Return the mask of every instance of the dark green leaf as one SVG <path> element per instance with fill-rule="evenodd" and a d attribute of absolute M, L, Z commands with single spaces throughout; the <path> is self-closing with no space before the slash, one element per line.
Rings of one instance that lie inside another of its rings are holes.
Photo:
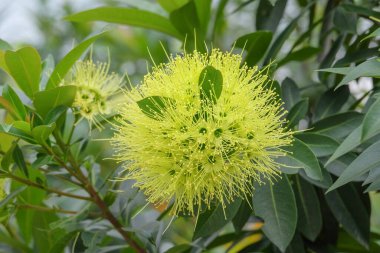
<path fill-rule="evenodd" d="M 188 3 L 175 10 L 170 13 L 170 21 L 175 28 L 184 36 L 188 36 L 192 37 L 195 31 L 199 29 L 200 27 L 200 22 L 197 11 L 194 1 L 189 1 Z"/>
<path fill-rule="evenodd" d="M 280 0 L 275 3 L 277 4 L 273 4 L 273 2 L 268 0 L 260 0 L 260 1 L 259 5 L 257 9 L 256 20 L 256 30 L 269 30 L 273 32 L 273 33 L 276 31 L 281 19 L 282 19 L 285 9 L 287 2 L 287 0 Z"/>
<path fill-rule="evenodd" d="M 288 121 L 287 125 L 290 129 L 291 128 L 298 125 L 299 121 L 305 117 L 307 113 L 308 109 L 309 102 L 308 98 L 304 99 L 303 99 L 297 103 L 292 107 L 287 115 L 287 119 Z"/>
<path fill-rule="evenodd" d="M 75 238 L 78 234 L 80 232 L 74 231 L 73 232 L 67 233 L 62 233 L 62 235 L 58 238 L 52 243 L 50 248 L 49 253 L 59 253 L 63 252 L 65 248 L 69 245 L 70 241 Z"/>
<path fill-rule="evenodd" d="M 301 100 L 301 97 L 299 89 L 296 84 L 293 80 L 287 77 L 282 83 L 281 88 L 281 90 L 282 98 L 285 104 L 285 109 L 288 111 L 297 103 Z"/>
<path fill-rule="evenodd" d="M 178 245 L 173 247 L 166 251 L 164 252 L 167 253 L 182 253 L 187 252 L 190 248 L 191 250 L 191 245 L 185 244 L 180 244 L 182 245 Z"/>
<path fill-rule="evenodd" d="M 362 114 L 355 112 L 349 112 L 351 111 L 330 116 L 318 121 L 311 126 L 311 129 L 313 129 L 313 132 L 328 136 L 335 139 L 340 139 L 345 137 L 349 134 L 356 128 L 359 126 L 362 120 L 363 116 Z"/>
<path fill-rule="evenodd" d="M 6 51 L 4 56 L 6 64 L 8 68 L 9 72 L 16 82 L 21 90 L 30 98 L 33 98 L 34 93 L 36 93 L 39 89 L 39 84 L 41 72 L 41 59 L 36 49 L 29 47 L 25 47 L 15 51 Z"/>
<path fill-rule="evenodd" d="M 168 106 L 175 106 L 175 102 L 173 99 L 165 97 L 155 96 L 151 96 L 144 98 L 141 100 L 137 101 L 137 104 L 143 113 L 147 115 L 147 116 L 157 120 L 160 119 L 165 116 L 166 108 Z"/>
<path fill-rule="evenodd" d="M 13 159 L 18 168 L 21 170 L 26 177 L 29 177 L 29 174 L 26 163 L 24 159 L 24 156 L 21 150 L 18 145 L 16 145 L 13 150 Z"/>
<path fill-rule="evenodd" d="M 320 164 L 320 165 L 322 173 L 322 180 L 314 180 L 307 176 L 305 172 L 301 170 L 299 173 L 299 175 L 307 181 L 316 186 L 320 188 L 325 189 L 329 188 L 332 184 L 332 179 L 330 173 L 325 169 L 321 163 Z"/>
<path fill-rule="evenodd" d="M 369 9 L 363 6 L 362 6 L 351 4 L 346 3 L 342 5 L 342 6 L 346 11 L 353 12 L 359 15 L 361 15 L 369 17 L 374 17 L 378 19 L 380 19 L 380 12 L 376 11 L 373 9 Z"/>
<path fill-rule="evenodd" d="M 306 144 L 299 140 L 300 139 L 295 138 L 291 146 L 283 148 L 288 152 L 287 157 L 281 157 L 277 159 L 280 163 L 290 167 L 300 168 L 304 169 L 308 177 L 317 180 L 322 180 L 322 172 L 317 159 L 312 151 Z"/>
<path fill-rule="evenodd" d="M 297 217 L 297 211 L 294 194 L 289 181 L 286 175 L 284 175 L 276 182 L 272 183 L 268 182 L 264 185 L 256 185 L 253 197 L 253 207 L 256 215 L 260 217 L 264 220 L 264 225 L 262 229 L 265 235 L 283 252 L 289 244 L 293 237 L 296 229 Z"/>
<path fill-rule="evenodd" d="M 325 195 L 326 200 L 330 209 L 338 221 L 343 227 L 352 237 L 354 239 L 367 248 L 369 243 L 369 216 L 363 203 L 358 193 L 353 185 L 348 185 L 336 190 L 331 192 Z"/>
<path fill-rule="evenodd" d="M 287 248 L 285 252 L 286 253 L 306 253 L 305 248 L 302 237 L 301 237 L 299 233 L 296 233 L 292 240 L 290 244 Z"/>
<path fill-rule="evenodd" d="M 313 241 L 316 239 L 322 228 L 322 218 L 320 208 L 319 200 L 315 190 L 313 186 L 301 178 L 300 176 L 296 175 L 295 178 L 294 191 L 297 204 L 298 222 L 298 228 L 301 233 L 307 238 L 311 241 Z"/>
<path fill-rule="evenodd" d="M 47 89 L 51 89 L 58 86 L 66 75 L 70 69 L 73 65 L 88 48 L 93 42 L 105 34 L 104 32 L 90 37 L 79 44 L 75 47 L 58 63 L 50 77 L 47 83 L 46 88 Z"/>
<path fill-rule="evenodd" d="M 199 79 L 198 84 L 200 88 L 200 94 L 201 100 L 208 102 L 213 102 L 215 105 L 217 102 L 217 100 L 221 95 L 223 87 L 223 77 L 220 71 L 211 66 L 206 66 L 202 71 L 199 77 Z"/>
<path fill-rule="evenodd" d="M 44 125 L 36 126 L 36 127 L 32 129 L 32 135 L 38 143 L 44 146 L 47 146 L 46 141 L 52 133 L 55 128 L 56 124 L 54 123 L 53 123 L 49 125 Z"/>
<path fill-rule="evenodd" d="M 345 32 L 349 33 L 356 34 L 357 17 L 343 8 L 339 6 L 335 11 L 333 20 L 336 27 L 340 32 Z"/>
<path fill-rule="evenodd" d="M 248 66 L 254 66 L 265 54 L 269 46 L 272 39 L 272 32 L 266 31 L 256 31 L 258 32 L 250 33 L 238 38 L 235 43 L 235 46 L 239 48 L 243 48 L 246 50 L 247 54 L 245 58 L 245 60 Z"/>
<path fill-rule="evenodd" d="M 248 220 L 253 211 L 252 208 L 247 201 L 243 200 L 236 215 L 235 216 L 232 220 L 232 222 L 236 232 L 241 232 L 242 229 Z"/>
<path fill-rule="evenodd" d="M 307 46 L 308 47 L 305 47 L 293 52 L 291 52 L 280 61 L 278 63 L 278 67 L 279 67 L 289 62 L 294 61 L 304 61 L 316 55 L 320 50 L 320 48 L 311 47 Z"/>
<path fill-rule="evenodd" d="M 345 170 L 329 189 L 328 192 L 329 192 L 351 181 L 355 178 L 367 172 L 372 168 L 376 167 L 380 165 L 380 159 L 379 161 L 380 153 L 380 141 L 372 145 L 361 153 Z"/>
<path fill-rule="evenodd" d="M 330 89 L 325 92 L 320 98 L 316 107 L 314 118 L 318 120 L 337 113 L 341 110 L 342 106 L 346 103 L 349 97 L 350 93 L 349 89 L 346 85 L 335 90 L 334 89 Z"/>
<path fill-rule="evenodd" d="M 380 99 L 377 99 L 371 106 L 365 116 L 363 120 L 361 137 L 362 141 L 366 140 L 374 136 L 379 133 L 380 133 Z"/>
<path fill-rule="evenodd" d="M 65 106 L 70 107 L 74 101 L 76 93 L 76 86 L 67 85 L 65 86 L 61 86 L 44 91 L 36 93 L 33 102 L 37 112 L 42 116 L 45 117 L 49 111 L 59 106 Z"/>
<path fill-rule="evenodd" d="M 327 136 L 322 135 L 313 133 L 309 133 L 305 132 L 306 133 L 302 133 L 296 134 L 296 138 L 300 140 L 306 144 L 312 151 L 315 155 L 317 157 L 321 157 L 331 155 L 338 148 L 339 144 L 338 142 L 331 138 Z"/>
<path fill-rule="evenodd" d="M 169 21 L 168 19 L 164 17 L 154 13 L 143 10 L 126 8 L 112 7 L 101 7 L 99 8 L 91 9 L 68 16 L 65 19 L 69 21 L 80 22 L 103 21 L 113 23 L 122 24 L 146 28 L 156 30 L 181 39 L 182 37 Z"/>
<path fill-rule="evenodd" d="M 231 221 L 236 214 L 242 202 L 242 200 L 238 198 L 231 203 L 227 204 L 224 210 L 221 204 L 210 210 L 208 210 L 203 213 L 199 214 L 198 220 L 195 228 L 193 236 L 193 240 L 202 237 L 209 235 L 224 227 L 227 223 Z"/>

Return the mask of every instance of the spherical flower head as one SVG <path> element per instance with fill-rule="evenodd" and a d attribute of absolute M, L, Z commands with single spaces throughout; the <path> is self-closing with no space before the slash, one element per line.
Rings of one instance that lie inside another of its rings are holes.
<path fill-rule="evenodd" d="M 114 97 L 120 92 L 122 80 L 116 73 L 109 73 L 109 63 L 99 63 L 95 64 L 92 60 L 87 60 L 85 61 L 80 61 L 75 64 L 71 80 L 66 84 L 72 85 L 77 87 L 77 91 L 73 106 L 81 116 L 85 118 L 99 127 L 98 120 L 98 116 L 103 117 L 102 116 L 113 112 L 120 101 Z"/>
<path fill-rule="evenodd" d="M 282 104 L 274 91 L 263 86 L 269 82 L 268 77 L 256 68 L 250 68 L 245 65 L 241 66 L 242 56 L 229 53 L 223 53 L 215 49 L 208 55 L 195 52 L 172 58 L 168 63 L 154 67 L 152 72 L 146 75 L 141 85 L 128 93 L 128 102 L 121 106 L 121 116 L 112 140 L 117 152 L 117 159 L 125 161 L 127 173 L 125 179 L 135 180 L 135 186 L 144 191 L 149 201 L 158 204 L 173 202 L 172 213 L 177 214 L 181 212 L 193 215 L 199 212 L 201 206 L 209 207 L 216 202 L 224 206 L 238 197 L 246 197 L 252 192 L 254 179 L 261 183 L 264 178 L 272 181 L 279 173 L 279 164 L 274 161 L 275 157 L 287 155 L 281 148 L 292 143 L 292 133 L 284 130 L 284 112 Z"/>

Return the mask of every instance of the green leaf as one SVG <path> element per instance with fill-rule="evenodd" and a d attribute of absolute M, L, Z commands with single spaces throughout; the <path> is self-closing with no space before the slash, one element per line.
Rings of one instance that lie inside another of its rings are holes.
<path fill-rule="evenodd" d="M 36 93 L 33 102 L 37 112 L 42 116 L 45 117 L 49 111 L 59 106 L 65 106 L 70 107 L 74 101 L 76 93 L 76 86 L 67 85 L 65 86 L 61 86 L 47 90 Z"/>
<path fill-rule="evenodd" d="M 188 3 L 175 10 L 171 12 L 169 17 L 170 21 L 175 28 L 180 32 L 182 36 L 188 36 L 192 37 L 195 31 L 200 29 L 200 22 L 197 11 L 194 1 L 189 1 Z"/>
<path fill-rule="evenodd" d="M 248 220 L 253 211 L 251 207 L 247 201 L 243 200 L 236 215 L 235 216 L 232 220 L 233 225 L 236 232 L 241 232 L 242 229 Z"/>
<path fill-rule="evenodd" d="M 371 38 L 380 36 L 380 28 L 377 28 L 376 30 L 367 36 L 363 39 L 361 40 L 363 41 L 368 39 Z"/>
<path fill-rule="evenodd" d="M 341 6 L 347 11 L 356 13 L 356 14 L 365 16 L 370 17 L 374 17 L 378 19 L 380 19 L 380 12 L 376 11 L 373 9 L 369 9 L 363 6 L 353 5 L 355 4 L 348 4 L 346 3 Z"/>
<path fill-rule="evenodd" d="M 380 99 L 378 98 L 371 106 L 365 116 L 363 120 L 361 137 L 362 141 L 367 140 L 372 137 L 379 133 L 380 133 Z"/>
<path fill-rule="evenodd" d="M 341 175 L 328 190 L 329 192 L 351 181 L 355 178 L 369 171 L 370 169 L 380 165 L 380 159 L 379 161 L 380 153 L 380 141 L 375 143 L 366 149 L 347 167 Z"/>
<path fill-rule="evenodd" d="M 12 153 L 13 159 L 14 161 L 17 166 L 23 173 L 26 177 L 29 177 L 29 174 L 26 163 L 24 159 L 24 156 L 21 150 L 18 145 L 16 145 L 13 150 L 13 155 Z"/>
<path fill-rule="evenodd" d="M 317 159 L 312 151 L 306 144 L 299 140 L 300 139 L 295 138 L 292 145 L 284 148 L 288 153 L 286 157 L 281 157 L 277 159 L 280 163 L 290 167 L 300 168 L 304 169 L 304 170 L 308 177 L 315 180 L 323 180 L 322 172 Z"/>
<path fill-rule="evenodd" d="M 354 239 L 367 248 L 369 243 L 369 216 L 363 203 L 358 193 L 353 185 L 348 185 L 335 191 L 328 193 L 325 197 L 328 205 L 333 214 L 338 221 L 343 227 L 351 236 Z"/>
<path fill-rule="evenodd" d="M 9 86 L 8 85 L 4 87 L 2 95 L 11 105 L 17 114 L 18 118 L 21 120 L 26 120 L 26 115 L 27 115 L 25 107 L 20 99 L 13 89 Z"/>
<path fill-rule="evenodd" d="M 356 34 L 357 19 L 356 15 L 354 15 L 343 8 L 343 7 L 339 6 L 335 10 L 333 21 L 336 28 L 341 32 L 348 32 L 346 33 Z"/>
<path fill-rule="evenodd" d="M 10 74 L 16 82 L 21 90 L 30 98 L 33 98 L 34 93 L 38 92 L 39 88 L 39 84 L 41 72 L 41 59 L 36 49 L 29 47 L 25 47 L 15 51 L 6 51 L 4 56 L 6 64 L 8 68 Z"/>
<path fill-rule="evenodd" d="M 176 38 L 182 39 L 182 36 L 178 32 L 173 26 L 168 19 L 164 17 L 151 12 L 146 11 L 137 9 L 124 8 L 114 7 L 101 7 L 99 8 L 91 9 L 68 16 L 65 19 L 69 21 L 80 22 L 103 21 L 113 23 L 128 25 L 146 28 L 156 30 L 167 34 L 172 36 Z"/>
<path fill-rule="evenodd" d="M 194 0 L 198 16 L 200 23 L 200 27 L 203 37 L 205 37 L 207 33 L 208 29 L 208 25 L 210 21 L 211 8 L 212 0 Z"/>
<path fill-rule="evenodd" d="M 175 101 L 172 99 L 167 97 L 155 96 L 151 96 L 144 98 L 141 100 L 137 101 L 137 104 L 143 113 L 147 115 L 147 116 L 157 120 L 164 117 L 165 115 L 166 108 L 168 105 L 171 106 L 175 106 Z"/>
<path fill-rule="evenodd" d="M 220 71 L 211 66 L 206 66 L 202 71 L 199 77 L 198 86 L 199 84 L 200 90 L 200 94 L 201 100 L 208 102 L 209 101 L 214 103 L 215 105 L 217 102 L 217 100 L 221 95 L 223 87 L 223 77 Z"/>
<path fill-rule="evenodd" d="M 346 112 L 327 117 L 313 124 L 310 128 L 315 132 L 324 135 L 326 135 L 330 137 L 338 140 L 345 137 L 361 124 L 363 116 L 362 114 L 355 112 L 348 111 Z"/>
<path fill-rule="evenodd" d="M 70 69 L 73 65 L 81 56 L 88 48 L 92 43 L 101 37 L 106 33 L 104 32 L 103 32 L 88 38 L 82 42 L 72 49 L 69 53 L 65 55 L 61 61 L 57 64 L 46 85 L 46 90 L 51 89 L 58 86 L 66 75 Z"/>
<path fill-rule="evenodd" d="M 306 253 L 304 244 L 303 239 L 300 235 L 300 234 L 296 232 L 290 244 L 286 250 L 285 253 Z"/>
<path fill-rule="evenodd" d="M 291 128 L 295 126 L 298 125 L 299 121 L 305 117 L 308 111 L 308 108 L 309 102 L 308 98 L 304 98 L 306 99 L 303 99 L 297 103 L 292 107 L 287 115 L 287 120 L 288 120 L 287 125 L 290 129 Z"/>
<path fill-rule="evenodd" d="M 273 32 L 273 33 L 276 31 L 281 19 L 282 19 L 285 9 L 287 2 L 287 0 L 280 0 L 275 4 L 273 4 L 273 1 L 265 0 L 261 0 L 257 9 L 256 16 L 256 30 L 269 30 Z"/>
<path fill-rule="evenodd" d="M 35 141 L 31 135 L 30 127 L 29 123 L 28 123 L 24 121 L 14 121 L 13 123 L 9 125 L 4 123 L 0 123 L 0 132 L 1 132 L 20 138 L 26 141 L 31 143 L 35 143 Z"/>
<path fill-rule="evenodd" d="M 167 253 L 183 253 L 187 252 L 192 248 L 191 245 L 185 244 L 182 244 L 174 246 L 166 251 L 164 252 Z"/>
<path fill-rule="evenodd" d="M 297 220 L 297 211 L 295 199 L 290 183 L 286 175 L 284 175 L 276 182 L 272 183 L 268 182 L 264 185 L 257 185 L 255 188 L 253 198 L 253 205 L 255 214 L 264 220 L 264 225 L 262 229 L 265 235 L 282 251 L 284 251 L 291 241 L 295 233 Z"/>
<path fill-rule="evenodd" d="M 342 106 L 346 103 L 349 97 L 350 93 L 348 86 L 344 86 L 337 89 L 330 89 L 325 92 L 320 98 L 316 107 L 314 118 L 318 120 L 337 113 L 341 110 Z"/>
<path fill-rule="evenodd" d="M 235 43 L 235 47 L 239 48 L 243 48 L 246 50 L 247 54 L 245 58 L 245 62 L 246 62 L 248 66 L 253 66 L 258 63 L 258 62 L 265 54 L 269 46 L 272 39 L 272 32 L 268 31 L 256 31 L 258 32 L 250 33 L 238 38 Z"/>
<path fill-rule="evenodd" d="M 333 161 L 342 156 L 346 154 L 361 144 L 362 125 L 358 127 L 348 135 L 338 147 L 333 154 L 326 163 L 326 165 L 330 164 Z"/>
<path fill-rule="evenodd" d="M 231 221 L 238 211 L 242 201 L 239 197 L 232 202 L 226 205 L 224 211 L 221 204 L 219 204 L 214 208 L 210 210 L 204 211 L 206 212 L 200 214 L 194 231 L 193 237 L 193 241 L 201 237 L 207 236 L 211 234 L 224 227 L 227 223 Z"/>
<path fill-rule="evenodd" d="M 287 77 L 282 83 L 281 88 L 281 90 L 282 98 L 285 104 L 285 109 L 288 111 L 297 103 L 301 100 L 301 97 L 299 89 L 296 84 L 293 80 Z"/>
<path fill-rule="evenodd" d="M 320 232 L 322 228 L 322 218 L 319 201 L 317 194 L 313 186 L 301 178 L 300 176 L 296 175 L 294 179 L 295 184 L 294 185 L 295 189 L 294 190 L 297 204 L 298 222 L 298 229 L 307 239 L 311 241 L 315 241 Z"/>
<path fill-rule="evenodd" d="M 300 133 L 295 135 L 297 139 L 298 139 L 305 143 L 312 151 L 314 153 L 316 157 L 320 157 L 327 156 L 333 154 L 336 149 L 338 148 L 339 144 L 338 142 L 331 138 L 327 136 L 319 134 L 314 133 L 304 132 L 305 133 Z"/>
<path fill-rule="evenodd" d="M 169 13 L 181 7 L 190 1 L 191 0 L 157 0 L 157 1 L 160 5 L 163 8 Z"/>
<path fill-rule="evenodd" d="M 55 128 L 56 124 L 54 123 L 53 123 L 49 125 L 44 125 L 36 126 L 36 127 L 32 129 L 32 135 L 38 143 L 44 146 L 47 146 L 46 141 L 52 133 Z"/>
<path fill-rule="evenodd" d="M 305 47 L 293 52 L 291 52 L 280 61 L 278 63 L 278 67 L 282 66 L 287 63 L 293 61 L 304 61 L 316 55 L 320 50 L 320 48 L 319 48 L 307 46 Z"/>

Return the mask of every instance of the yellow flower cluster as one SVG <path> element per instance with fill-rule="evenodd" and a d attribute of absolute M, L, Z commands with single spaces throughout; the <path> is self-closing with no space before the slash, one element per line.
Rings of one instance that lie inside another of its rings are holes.
<path fill-rule="evenodd" d="M 115 97 L 120 90 L 122 79 L 114 73 L 109 74 L 109 64 L 105 63 L 100 63 L 96 64 L 90 60 L 82 61 L 76 63 L 74 67 L 72 79 L 65 84 L 76 86 L 77 90 L 76 97 L 73 105 L 81 116 L 85 118 L 99 127 L 101 127 L 98 123 L 98 116 L 102 116 L 113 112 L 118 101 Z"/>
<path fill-rule="evenodd" d="M 264 84 L 269 81 L 267 76 L 255 68 L 250 68 L 245 65 L 241 66 L 242 56 L 224 52 L 214 49 L 210 54 L 202 54 L 196 51 L 182 56 L 172 57 L 168 63 L 154 67 L 152 72 L 146 76 L 140 86 L 129 91 L 127 95 L 127 102 L 121 106 L 121 116 L 116 127 L 116 132 L 112 140 L 117 152 L 117 159 L 125 163 L 127 173 L 124 179 L 135 179 L 135 186 L 143 190 L 150 202 L 157 204 L 173 202 L 173 213 L 185 212 L 191 215 L 197 214 L 196 208 L 205 205 L 209 207 L 212 202 L 219 202 L 223 207 L 237 197 L 245 197 L 253 191 L 253 180 L 260 182 L 264 179 L 270 179 L 279 174 L 278 165 L 273 159 L 286 154 L 281 148 L 292 143 L 292 134 L 283 128 L 285 112 L 275 92 L 264 88 Z"/>

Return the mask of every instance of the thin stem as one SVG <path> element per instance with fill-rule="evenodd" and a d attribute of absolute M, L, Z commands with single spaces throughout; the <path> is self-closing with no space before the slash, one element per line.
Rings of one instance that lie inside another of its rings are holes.
<path fill-rule="evenodd" d="M 77 182 L 73 181 L 69 178 L 59 175 L 53 174 L 49 174 L 49 175 L 54 177 L 57 178 L 64 180 L 70 183 L 80 187 L 83 187 L 83 185 Z M 46 173 L 47 175 L 50 171 L 48 170 L 43 168 L 40 168 L 38 169 Z"/>
<path fill-rule="evenodd" d="M 78 214 L 78 212 L 74 211 L 67 210 L 56 208 L 51 208 L 40 206 L 33 205 L 27 204 L 23 204 L 21 205 L 17 205 L 18 208 L 27 208 L 36 210 L 46 212 L 55 212 L 69 214 Z"/>
<path fill-rule="evenodd" d="M 82 200 L 93 201 L 93 199 L 92 198 L 78 195 L 60 191 L 56 189 L 46 187 L 42 185 L 38 184 L 34 182 L 17 176 L 9 173 L 6 176 L 14 180 L 29 186 L 41 189 L 52 193 L 56 193 L 56 194 Z"/>

